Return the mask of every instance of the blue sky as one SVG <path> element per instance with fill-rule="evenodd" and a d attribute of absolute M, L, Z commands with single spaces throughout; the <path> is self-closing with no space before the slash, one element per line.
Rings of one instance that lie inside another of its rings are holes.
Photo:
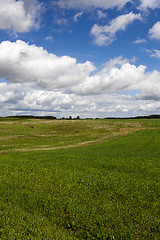
<path fill-rule="evenodd" d="M 29 114 L 34 115 L 52 115 L 58 117 L 78 116 L 82 118 L 89 117 L 127 117 L 141 115 L 160 114 L 160 69 L 159 65 L 160 57 L 160 0 L 56 0 L 0 0 L 0 116 Z"/>

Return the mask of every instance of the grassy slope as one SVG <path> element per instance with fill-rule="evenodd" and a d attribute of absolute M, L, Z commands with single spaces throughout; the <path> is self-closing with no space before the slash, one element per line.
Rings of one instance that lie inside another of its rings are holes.
<path fill-rule="evenodd" d="M 13 119 L 14 120 L 7 119 L 7 121 L 0 121 L 0 139 L 1 151 L 23 150 L 27 150 L 41 148 L 50 148 L 64 146 L 74 145 L 79 144 L 83 142 L 94 141 L 104 141 L 114 135 L 125 134 L 132 131 L 136 128 L 142 125 L 134 121 L 130 122 L 122 121 L 91 120 L 79 120 L 81 121 L 74 120 L 70 121 L 64 120 L 53 120 L 55 121 L 47 120 Z"/>
<path fill-rule="evenodd" d="M 0 239 L 58 239 L 62 240 L 73 239 L 138 239 L 142 240 L 151 239 L 160 239 L 160 195 L 159 191 L 160 187 L 160 179 L 159 175 L 160 165 L 160 129 L 149 129 L 137 132 L 131 135 L 111 139 L 106 143 L 97 144 L 93 146 L 88 146 L 77 148 L 50 151 L 26 152 L 19 153 L 12 152 L 0 155 Z M 151 121 L 144 122 L 151 127 L 158 126 L 160 122 Z"/>

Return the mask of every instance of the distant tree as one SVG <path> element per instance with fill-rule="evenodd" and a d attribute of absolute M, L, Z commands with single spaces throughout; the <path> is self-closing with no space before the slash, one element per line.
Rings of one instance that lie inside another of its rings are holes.
<path fill-rule="evenodd" d="M 80 119 L 80 116 L 77 116 L 76 119 Z"/>
<path fill-rule="evenodd" d="M 72 116 L 69 116 L 69 120 L 72 120 Z"/>

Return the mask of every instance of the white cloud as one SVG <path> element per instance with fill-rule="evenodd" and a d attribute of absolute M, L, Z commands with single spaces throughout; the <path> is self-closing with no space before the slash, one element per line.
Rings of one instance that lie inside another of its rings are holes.
<path fill-rule="evenodd" d="M 121 57 L 112 59 L 103 65 L 103 69 L 92 72 L 96 68 L 89 62 L 80 64 L 76 62 L 76 59 L 65 56 L 61 57 L 57 57 L 56 55 L 50 54 L 42 48 L 19 41 L 13 43 L 9 42 L 4 42 L 0 44 L 0 78 L 5 78 L 11 83 L 0 83 L 0 115 L 26 114 L 45 115 L 54 115 L 58 117 L 67 117 L 71 115 L 76 117 L 78 114 L 82 117 L 130 116 L 160 113 L 160 109 L 158 103 L 160 99 L 160 71 L 147 72 L 147 67 L 142 65 L 137 66 L 132 62 Z"/>
<path fill-rule="evenodd" d="M 135 44 L 139 44 L 148 42 L 146 40 L 146 39 L 138 39 L 132 42 Z"/>
<path fill-rule="evenodd" d="M 132 12 L 128 13 L 130 14 L 121 15 L 111 21 L 109 25 L 102 26 L 98 26 L 96 23 L 92 28 L 91 31 L 91 35 L 93 35 L 95 44 L 99 45 L 100 46 L 104 45 L 108 45 L 112 43 L 112 42 L 116 40 L 116 33 L 119 31 L 125 31 L 128 25 L 132 23 L 135 20 L 140 20 L 142 19 L 140 14 L 135 14 Z"/>
<path fill-rule="evenodd" d="M 154 114 L 155 114 L 156 111 L 160 112 L 160 102 L 148 101 L 144 102 L 146 103 L 140 105 L 140 111 L 144 111 L 147 115 L 149 111 L 151 113 Z"/>
<path fill-rule="evenodd" d="M 68 23 L 68 19 L 63 17 L 61 18 L 56 18 L 55 20 L 56 24 L 61 25 L 59 26 L 64 26 L 62 25 L 66 26 Z"/>
<path fill-rule="evenodd" d="M 53 41 L 53 36 L 48 36 L 44 39 L 47 41 Z"/>
<path fill-rule="evenodd" d="M 120 57 L 112 60 L 107 63 L 102 70 L 98 72 L 94 75 L 89 77 L 82 83 L 76 86 L 72 87 L 72 92 L 83 95 L 111 94 L 116 93 L 120 94 L 125 91 L 139 91 L 136 95 L 137 100 L 155 100 L 160 99 L 160 71 L 147 72 L 147 67 L 142 65 L 137 67 L 129 62 L 127 62 L 127 59 L 123 59 Z"/>
<path fill-rule="evenodd" d="M 18 0 L 20 1 L 12 0 L 1 0 L 0 3 L 0 29 L 5 30 L 12 30 L 16 33 L 28 32 L 33 28 L 38 28 L 39 26 L 39 17 L 41 10 L 41 4 L 36 0 Z"/>
<path fill-rule="evenodd" d="M 74 21 L 77 22 L 79 18 L 83 15 L 83 11 L 79 12 L 74 16 Z"/>
<path fill-rule="evenodd" d="M 160 105 L 159 101 L 149 100 L 146 98 L 142 99 L 140 98 L 136 100 L 134 97 L 128 95 L 108 93 L 109 94 L 91 95 L 84 96 L 73 94 L 68 94 L 61 91 L 54 91 L 40 90 L 34 89 L 30 86 L 25 84 L 12 84 L 0 83 L 0 116 L 23 114 L 38 115 L 53 115 L 57 117 L 68 117 L 71 115 L 75 117 L 79 115 L 79 116 L 83 118 L 88 117 L 120 117 L 142 115 L 160 113 Z"/>
<path fill-rule="evenodd" d="M 66 56 L 58 57 L 54 54 L 50 54 L 42 48 L 27 44 L 19 40 L 13 43 L 9 42 L 2 42 L 0 45 L 0 78 L 4 78 L 11 83 L 25 84 L 25 89 L 28 83 L 33 88 L 43 89 L 48 91 L 48 97 L 50 91 L 57 91 L 58 89 L 64 93 L 79 95 L 90 95 L 119 93 L 130 90 L 130 91 L 135 90 L 141 91 L 137 98 L 144 98 L 144 95 L 149 96 L 156 96 L 160 95 L 160 71 L 147 72 L 146 66 L 140 65 L 141 66 L 136 66 L 126 59 L 119 57 L 111 60 L 106 63 L 100 71 L 92 72 L 95 70 L 95 66 L 91 62 L 77 63 L 76 59 Z M 10 98 L 13 99 L 10 89 L 7 95 L 3 96 L 6 100 Z"/>
<path fill-rule="evenodd" d="M 152 39 L 160 40 L 160 21 L 158 21 L 158 22 L 154 24 L 154 25 L 149 31 L 149 37 Z"/>
<path fill-rule="evenodd" d="M 58 57 L 55 55 L 49 53 L 41 47 L 36 47 L 35 45 L 31 45 L 19 40 L 15 42 L 4 41 L 0 45 L 0 78 L 4 78 L 10 82 L 15 83 L 32 83 L 42 88 L 51 89 L 59 88 L 63 88 L 68 86 L 73 85 L 82 81 L 95 69 L 94 65 L 88 61 L 81 64 L 76 62 L 77 59 L 66 56 Z"/>
<path fill-rule="evenodd" d="M 160 50 L 155 49 L 153 50 L 146 50 L 147 54 L 148 52 L 150 56 L 153 57 L 160 59 Z"/>
<path fill-rule="evenodd" d="M 106 18 L 107 14 L 105 13 L 99 9 L 98 8 L 97 14 L 99 19 Z"/>
<path fill-rule="evenodd" d="M 160 0 L 142 0 L 140 1 L 141 3 L 139 8 L 142 10 L 146 10 L 150 8 L 151 9 L 159 8 L 160 6 Z"/>
<path fill-rule="evenodd" d="M 140 90 L 141 88 L 141 93 L 140 93 L 136 95 L 137 99 L 148 100 L 160 100 L 160 72 L 155 70 L 153 72 L 149 72 L 145 73 L 144 78 L 144 80 L 139 82 L 137 86 Z"/>
<path fill-rule="evenodd" d="M 114 93 L 121 92 L 127 90 L 131 90 L 135 89 L 139 86 L 139 82 L 143 81 L 145 78 L 145 71 L 146 67 L 142 65 L 141 65 L 137 67 L 135 65 L 128 63 L 126 59 L 124 60 L 120 58 L 115 58 L 114 60 L 107 63 L 102 70 L 98 72 L 94 75 L 90 77 L 86 78 L 86 80 L 82 83 L 72 88 L 75 93 L 84 95 L 109 93 L 114 92 Z"/>
<path fill-rule="evenodd" d="M 61 8 L 73 9 L 72 8 L 87 10 L 85 9 L 93 7 L 95 8 L 99 8 L 106 9 L 117 7 L 120 8 L 124 7 L 127 2 L 131 2 L 131 0 L 98 0 L 99 1 L 95 0 L 60 0 L 52 3 L 55 4 L 59 6 Z"/>
<path fill-rule="evenodd" d="M 18 102 L 18 100 L 22 100 L 24 97 L 24 91 L 23 93 L 24 85 L 23 88 L 21 84 L 12 84 L 0 83 L 0 100 L 1 98 L 0 102 L 3 103 L 7 104 L 8 103 L 14 104 Z"/>
<path fill-rule="evenodd" d="M 71 115 L 75 117 L 79 115 L 82 117 L 93 117 L 120 116 L 124 116 L 124 114 L 130 115 L 131 114 L 134 116 L 135 109 L 138 109 L 132 98 L 123 95 L 109 94 L 91 96 L 79 96 L 81 95 L 63 93 L 62 91 L 50 91 L 33 89 L 31 86 L 24 84 L 12 84 L 0 83 L 0 114 L 1 116 L 21 114 L 40 115 L 54 115 L 58 117 L 67 117 Z"/>

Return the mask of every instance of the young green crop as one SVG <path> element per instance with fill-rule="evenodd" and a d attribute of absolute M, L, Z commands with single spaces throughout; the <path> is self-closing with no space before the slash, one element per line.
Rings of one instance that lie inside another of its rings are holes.
<path fill-rule="evenodd" d="M 91 145 L 82 146 L 74 148 L 36 151 L 25 152 L 25 151 L 18 152 L 12 151 L 1 153 L 0 158 L 0 239 L 57 239 L 61 240 L 78 239 L 114 239 L 133 240 L 160 239 L 160 195 L 159 191 L 160 187 L 160 179 L 159 175 L 160 167 L 160 129 L 157 128 L 153 129 L 144 129 L 128 135 L 111 137 L 105 142 L 97 142 Z M 96 137 L 100 139 L 98 126 L 103 125 L 105 121 L 97 121 L 90 125 L 96 128 Z M 76 124 L 82 124 L 80 131 L 83 129 L 83 135 L 88 129 L 82 121 Z M 114 133 L 120 123 L 110 121 L 110 126 L 113 125 Z M 65 131 L 57 124 L 58 129 L 57 132 Z M 38 130 L 43 125 L 39 122 Z M 120 124 L 124 126 L 125 120 Z M 75 124 L 71 130 L 75 129 Z M 28 147 L 33 148 L 28 143 Z M 129 127 L 125 125 L 126 130 Z"/>

